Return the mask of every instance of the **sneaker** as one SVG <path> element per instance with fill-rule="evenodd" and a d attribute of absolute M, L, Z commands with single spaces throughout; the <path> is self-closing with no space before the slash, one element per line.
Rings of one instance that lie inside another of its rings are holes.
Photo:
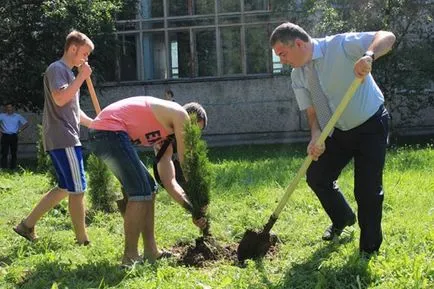
<path fill-rule="evenodd" d="M 335 226 L 332 224 L 326 229 L 322 237 L 322 239 L 326 241 L 330 241 L 334 239 L 335 237 L 339 237 L 342 233 L 345 227 L 354 225 L 356 221 L 356 218 L 354 214 L 351 219 L 349 219 L 343 228 L 339 228 Z"/>
<path fill-rule="evenodd" d="M 28 227 L 25 225 L 24 218 L 17 226 L 13 228 L 14 231 L 21 236 L 28 240 L 32 242 L 35 242 L 37 239 L 36 233 L 35 232 L 34 227 Z"/>

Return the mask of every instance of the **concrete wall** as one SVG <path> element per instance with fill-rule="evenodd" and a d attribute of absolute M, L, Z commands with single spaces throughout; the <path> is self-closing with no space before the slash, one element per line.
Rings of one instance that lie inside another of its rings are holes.
<path fill-rule="evenodd" d="M 204 132 L 204 136 L 210 146 L 242 144 L 252 144 L 306 141 L 309 134 L 305 114 L 300 112 L 290 85 L 290 80 L 288 76 L 277 76 L 265 78 L 237 79 L 169 83 L 97 87 L 96 91 L 102 108 L 113 102 L 126 97 L 144 95 L 163 97 L 165 90 L 169 88 L 174 92 L 176 101 L 181 104 L 193 101 L 201 103 L 207 111 L 209 119 L 209 125 Z M 393 115 L 393 122 L 394 130 L 400 134 L 434 134 L 434 106 L 428 106 L 416 114 L 405 114 L 402 109 L 398 111 L 393 104 L 385 104 L 396 111 Z M 41 116 L 27 113 L 22 114 L 29 119 L 31 125 L 20 137 L 20 153 L 27 155 L 34 155 L 36 135 L 36 124 L 40 122 Z M 91 116 L 95 115 L 89 96 L 81 95 L 81 107 Z M 83 128 L 82 137 L 85 143 L 87 136 L 87 131 Z M 396 98 L 396 103 L 400 103 L 401 99 Z M 433 97 L 432 93 L 426 97 Z M 398 98 L 404 98 L 408 96 L 402 96 Z"/>
<path fill-rule="evenodd" d="M 189 82 L 171 83 L 170 87 L 165 84 L 157 84 L 136 86 L 106 87 L 98 90 L 102 107 L 124 97 L 140 95 L 147 95 L 159 97 L 163 97 L 164 92 L 168 87 L 174 92 L 176 101 L 181 104 L 193 101 L 201 103 L 207 111 L 209 119 L 209 125 L 204 134 L 210 145 L 242 143 L 256 143 L 273 142 L 278 139 L 289 141 L 293 138 L 299 138 L 300 132 L 306 126 L 301 122 L 300 114 L 287 77 L 275 77 L 271 78 L 211 81 L 207 82 Z"/>

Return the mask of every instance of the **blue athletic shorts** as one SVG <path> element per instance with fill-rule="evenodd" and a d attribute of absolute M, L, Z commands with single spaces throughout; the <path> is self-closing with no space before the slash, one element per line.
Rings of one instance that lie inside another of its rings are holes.
<path fill-rule="evenodd" d="M 89 130 L 89 147 L 92 152 L 106 163 L 123 187 L 127 195 L 129 201 L 148 201 L 152 199 L 158 188 L 158 186 L 140 159 L 136 150 L 131 142 L 129 137 L 126 132 L 120 131 L 107 131 Z"/>
<path fill-rule="evenodd" d="M 81 146 L 74 147 L 70 147 L 59 149 L 52 150 L 48 151 L 53 164 L 55 168 L 58 185 L 59 188 L 67 190 L 70 194 L 79 194 L 83 193 L 86 189 L 86 183 Z"/>

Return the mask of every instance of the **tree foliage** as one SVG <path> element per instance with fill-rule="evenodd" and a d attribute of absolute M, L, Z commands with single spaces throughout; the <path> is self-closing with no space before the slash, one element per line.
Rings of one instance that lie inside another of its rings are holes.
<path fill-rule="evenodd" d="M 110 0 L 36 0 L 32 1 L 20 0 L 3 0 L 0 9 L 0 37 L 1 41 L 0 50 L 1 59 L 0 82 L 0 94 L 2 98 L 13 101 L 22 108 L 34 111 L 41 109 L 43 105 L 43 87 L 42 76 L 47 66 L 62 56 L 65 37 L 72 29 L 76 29 L 88 35 L 95 44 L 95 50 L 90 59 L 91 65 L 94 69 L 94 75 L 104 76 L 102 72 L 113 70 L 115 55 L 115 13 L 120 11 L 123 2 L 131 2 L 133 1 Z"/>
<path fill-rule="evenodd" d="M 113 175 L 107 165 L 103 161 L 93 154 L 91 154 L 87 161 L 87 168 L 89 184 L 89 188 L 88 193 L 93 210 L 98 211 L 110 213 L 115 211 L 115 201 L 117 197 L 115 192 L 116 188 L 116 183 Z"/>
<path fill-rule="evenodd" d="M 187 181 L 184 188 L 187 195 L 193 207 L 192 214 L 194 218 L 198 218 L 203 217 L 203 213 L 202 209 L 209 204 L 210 196 L 210 190 L 212 182 L 212 174 L 209 160 L 207 156 L 207 146 L 205 141 L 201 139 L 201 130 L 197 124 L 197 118 L 192 113 L 190 122 L 187 122 L 184 128 L 185 138 L 184 142 L 185 146 L 185 154 L 183 168 L 184 174 Z M 208 226 L 204 231 L 204 235 L 207 235 L 209 230 L 209 219 L 208 222 Z"/>
<path fill-rule="evenodd" d="M 434 49 L 434 5 L 432 1 L 396 0 L 309 0 L 302 1 L 291 0 L 272 0 L 273 10 L 278 11 L 288 11 L 288 20 L 300 25 L 313 37 L 321 37 L 338 33 L 354 31 L 374 31 L 383 30 L 392 31 L 397 39 L 393 49 L 389 55 L 374 62 L 373 74 L 385 96 L 387 105 L 391 111 L 400 116 L 401 120 L 407 122 L 420 121 L 418 111 L 425 108 L 434 106 L 434 98 L 432 90 L 434 75 L 434 58 L 431 53 Z"/>

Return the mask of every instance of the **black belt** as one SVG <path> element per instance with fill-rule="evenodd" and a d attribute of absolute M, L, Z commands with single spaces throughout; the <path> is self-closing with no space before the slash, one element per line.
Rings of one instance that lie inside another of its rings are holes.
<path fill-rule="evenodd" d="M 388 114 L 387 110 L 384 105 L 385 104 L 381 104 L 379 108 L 374 115 L 369 118 L 370 119 L 377 118 L 382 116 Z"/>

